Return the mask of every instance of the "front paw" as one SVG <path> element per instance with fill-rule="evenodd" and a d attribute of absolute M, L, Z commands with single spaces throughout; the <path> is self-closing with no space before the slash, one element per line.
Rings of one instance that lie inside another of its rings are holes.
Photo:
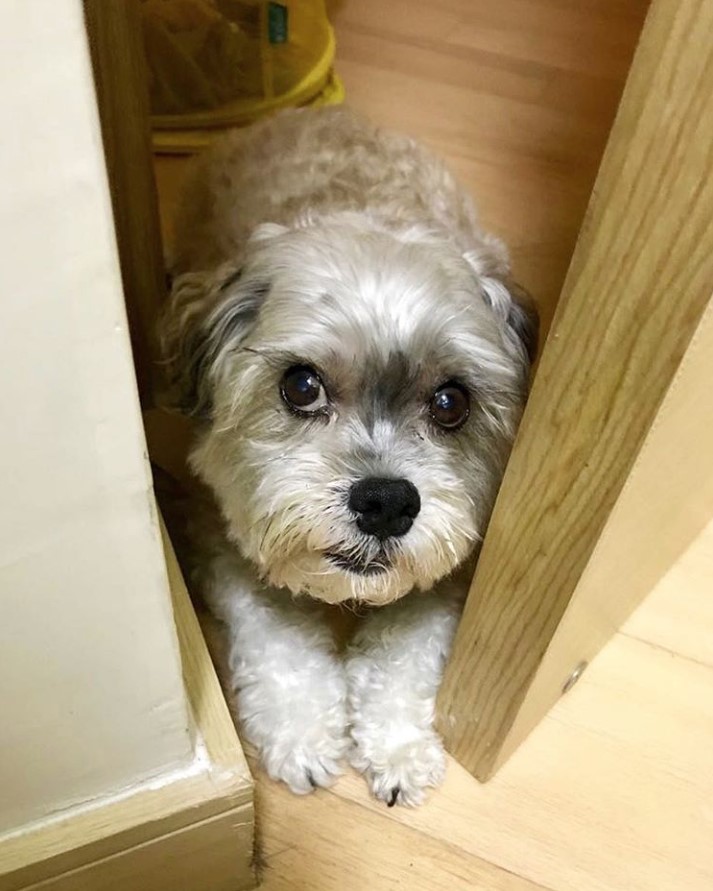
<path fill-rule="evenodd" d="M 424 801 L 426 789 L 440 785 L 444 779 L 446 768 L 445 754 L 439 736 L 432 730 L 411 726 L 392 726 L 388 730 L 372 728 L 366 729 L 355 726 L 352 731 L 354 746 L 350 754 L 350 761 L 355 768 L 364 774 L 374 795 L 391 807 L 397 804 L 412 806 L 420 805 Z"/>
<path fill-rule="evenodd" d="M 330 786 L 342 772 L 342 765 L 351 744 L 346 731 L 346 712 L 341 703 L 332 706 L 322 713 L 317 713 L 305 702 L 303 708 L 290 707 L 280 708 L 257 708 L 251 711 L 245 708 L 246 703 L 243 697 L 241 712 L 241 722 L 245 737 L 257 748 L 263 767 L 271 779 L 284 782 L 295 794 L 308 794 L 316 788 Z"/>
<path fill-rule="evenodd" d="M 301 741 L 288 744 L 289 751 L 285 751 L 285 745 L 280 741 L 273 741 L 263 746 L 260 751 L 262 764 L 271 779 L 283 782 L 296 794 L 308 794 L 320 787 L 329 787 L 343 771 L 341 763 L 346 753 L 348 742 L 345 738 L 341 740 L 334 740 L 330 738 L 327 745 Z"/>

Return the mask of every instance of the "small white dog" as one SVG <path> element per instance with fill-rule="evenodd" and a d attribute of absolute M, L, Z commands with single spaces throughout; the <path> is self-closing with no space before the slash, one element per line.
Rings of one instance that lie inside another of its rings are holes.
<path fill-rule="evenodd" d="M 196 581 L 213 612 L 229 627 L 231 674 L 244 735 L 257 747 L 267 772 L 300 794 L 330 783 L 346 756 L 365 775 L 375 795 L 388 803 L 417 804 L 444 775 L 444 754 L 433 724 L 435 698 L 480 539 L 483 535 L 524 403 L 536 333 L 533 318 L 514 299 L 505 249 L 479 228 L 471 202 L 442 164 L 411 140 L 378 130 L 343 109 L 289 111 L 222 140 L 199 162 L 186 190 L 177 226 L 171 304 L 162 330 L 165 354 L 179 407 L 201 421 L 191 467 L 212 492 L 221 512 L 194 521 Z M 320 602 L 364 604 L 361 626 L 344 657 L 338 653 Z"/>

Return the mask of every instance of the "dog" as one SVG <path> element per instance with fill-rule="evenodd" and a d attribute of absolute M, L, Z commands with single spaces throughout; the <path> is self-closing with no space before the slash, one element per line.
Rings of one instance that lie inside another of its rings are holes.
<path fill-rule="evenodd" d="M 300 794 L 331 783 L 347 759 L 364 774 L 374 795 L 389 804 L 417 805 L 444 776 L 446 756 L 433 725 L 435 699 L 477 554 L 524 406 L 538 326 L 525 294 L 512 280 L 505 246 L 480 228 L 472 202 L 441 162 L 410 138 L 382 131 L 344 108 L 288 111 L 222 138 L 199 160 L 182 195 L 171 264 L 174 285 L 161 332 L 171 402 L 196 420 L 198 432 L 189 463 L 218 506 L 193 515 L 194 580 L 214 614 L 228 627 L 230 676 L 243 734 L 255 746 L 267 773 Z M 325 604 L 346 604 L 360 613 L 359 627 L 344 654 L 338 651 L 325 614 Z"/>

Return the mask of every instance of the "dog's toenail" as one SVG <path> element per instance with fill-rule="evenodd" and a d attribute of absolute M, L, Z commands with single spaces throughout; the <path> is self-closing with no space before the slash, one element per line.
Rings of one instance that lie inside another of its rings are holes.
<path fill-rule="evenodd" d="M 399 787 L 395 787 L 391 792 L 391 796 L 386 805 L 390 808 L 395 806 L 397 802 L 400 790 Z"/>

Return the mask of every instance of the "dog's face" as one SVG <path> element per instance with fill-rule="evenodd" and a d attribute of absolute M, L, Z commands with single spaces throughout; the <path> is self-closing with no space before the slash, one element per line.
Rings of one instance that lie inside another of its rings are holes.
<path fill-rule="evenodd" d="M 464 258 L 451 245 L 413 230 L 396 235 L 341 223 L 288 230 L 272 226 L 261 227 L 239 263 L 207 275 L 188 274 L 176 282 L 166 342 L 189 410 L 205 415 L 207 423 L 191 458 L 194 469 L 216 494 L 232 537 L 270 583 L 332 602 L 354 599 L 375 604 L 387 603 L 414 588 L 427 589 L 466 559 L 483 533 L 525 398 L 528 365 L 521 316 L 497 273 L 498 256 L 486 246 L 481 255 Z"/>

